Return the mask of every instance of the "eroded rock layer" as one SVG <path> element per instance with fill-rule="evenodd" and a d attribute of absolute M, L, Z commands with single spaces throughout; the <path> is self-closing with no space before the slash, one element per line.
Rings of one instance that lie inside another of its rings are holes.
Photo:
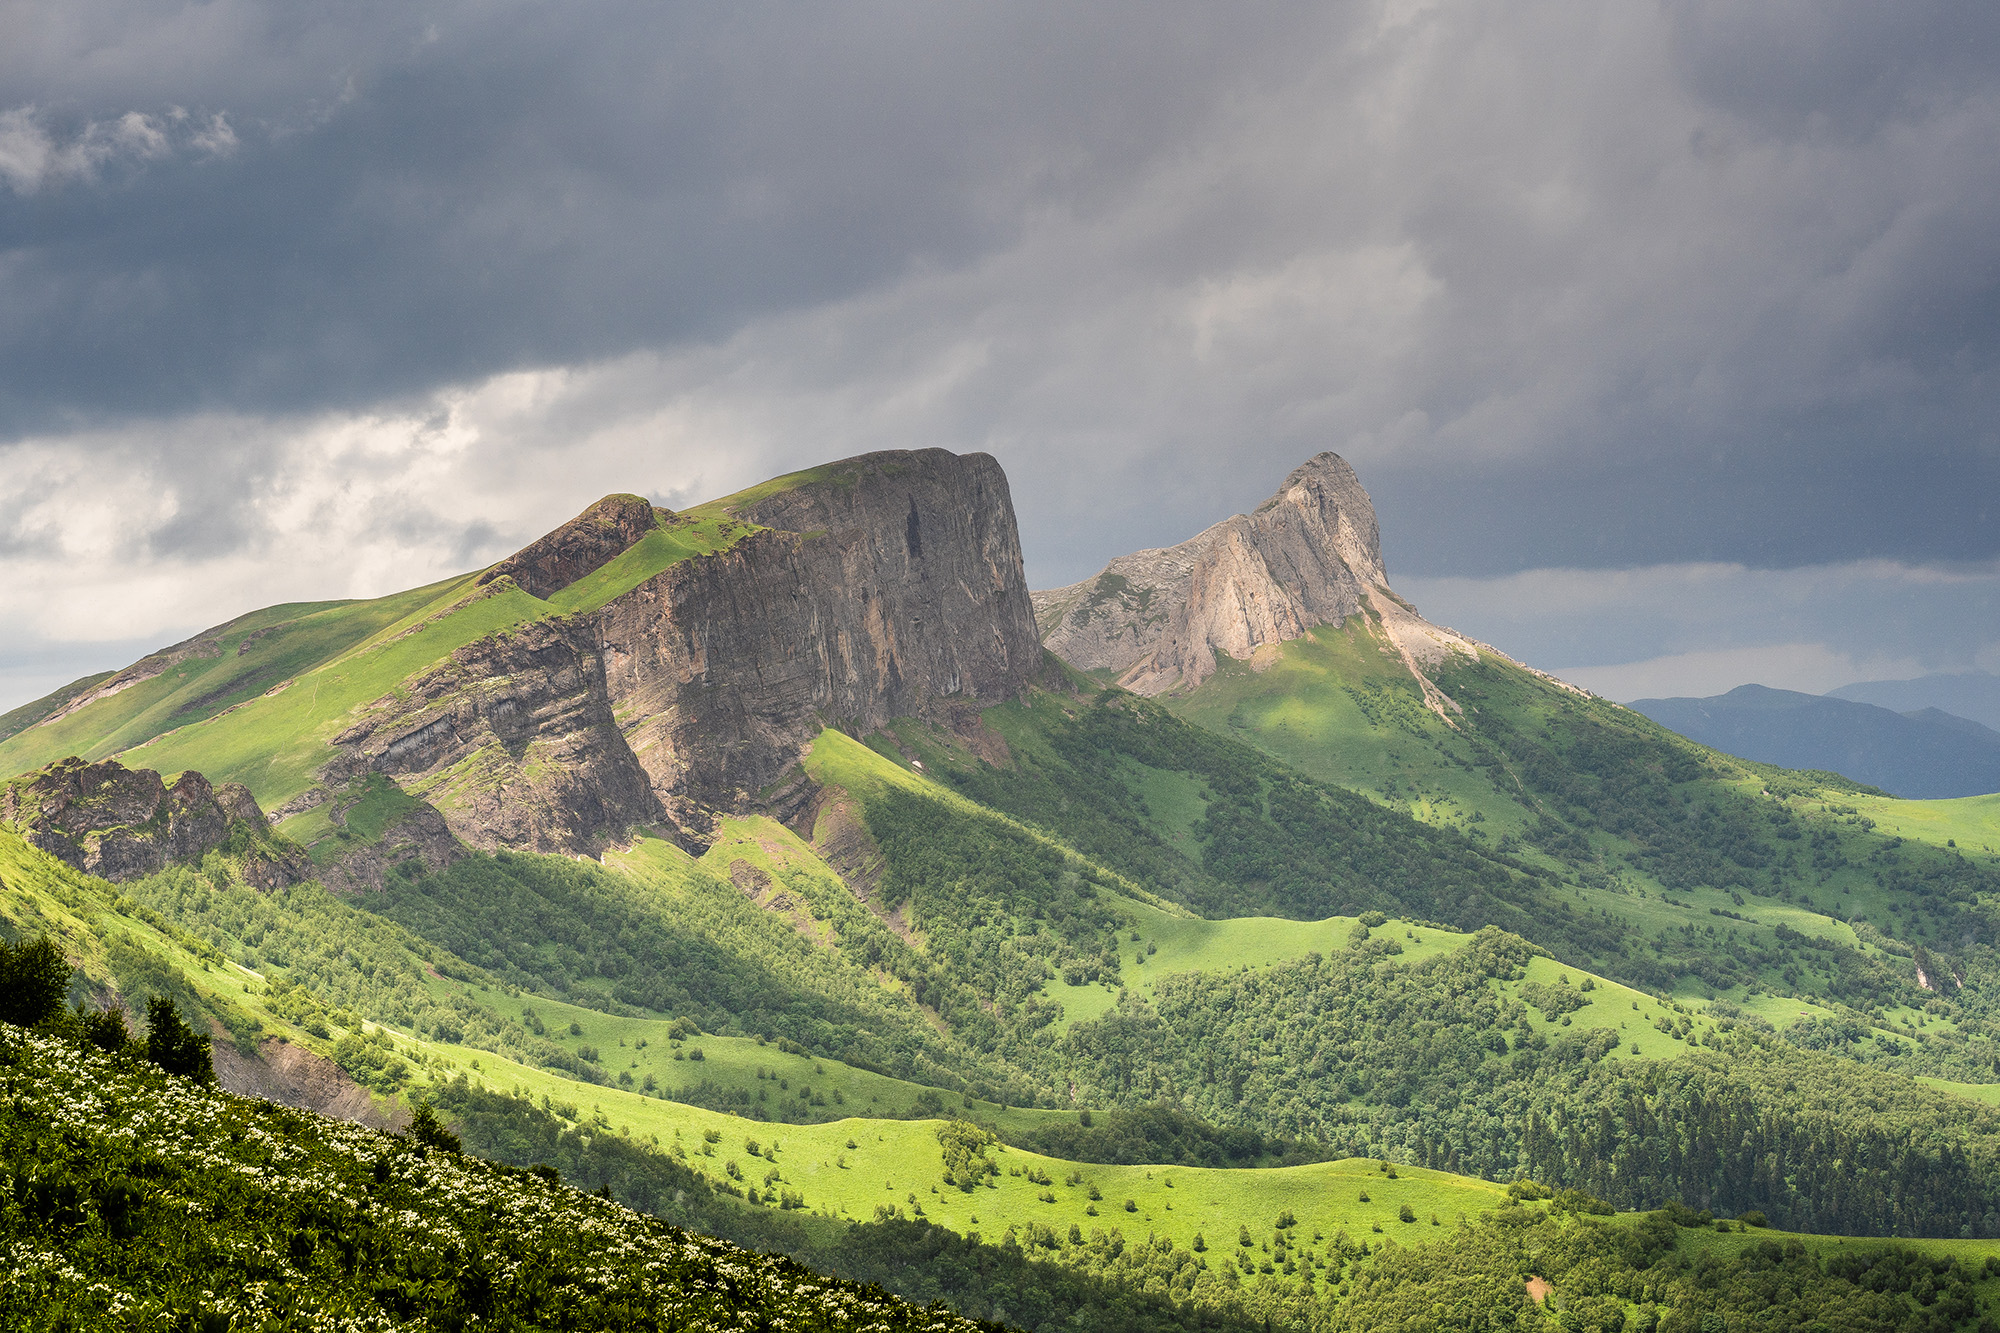
<path fill-rule="evenodd" d="M 169 784 L 155 770 L 131 769 L 109 759 L 94 764 L 73 756 L 14 779 L 0 789 L 0 818 L 17 826 L 28 842 L 79 870 L 118 882 L 158 872 L 170 863 L 196 861 L 228 840 L 238 822 L 248 822 L 255 833 L 265 832 L 265 819 L 248 789 L 238 783 L 211 784 L 201 772 L 184 772 Z M 298 881 L 310 871 L 300 858 L 272 848 L 256 848 L 246 860 L 245 875 L 264 887 Z"/>
<path fill-rule="evenodd" d="M 755 489 L 732 513 L 758 529 L 720 553 L 684 558 L 590 614 L 546 620 L 468 645 L 369 709 L 337 739 L 349 774 L 361 767 L 387 773 L 438 808 L 456 835 L 475 847 L 586 851 L 636 825 L 666 825 L 698 844 L 718 813 L 757 806 L 825 726 L 870 730 L 902 716 L 947 720 L 957 711 L 1019 697 L 1041 658 L 1006 479 L 991 457 L 927 450 L 866 455 Z"/>
<path fill-rule="evenodd" d="M 510 577 L 531 596 L 544 599 L 595 571 L 645 537 L 665 514 L 640 496 L 626 494 L 605 497 L 576 517 L 485 572 L 479 581 L 481 586 L 501 577 Z"/>
<path fill-rule="evenodd" d="M 1214 673 L 1217 653 L 1247 660 L 1261 646 L 1289 641 L 1318 625 L 1337 625 L 1387 590 L 1373 506 L 1350 465 L 1333 453 L 1321 453 L 1293 472 L 1274 496 L 1251 514 L 1224 520 L 1177 547 L 1144 551 L 1112 561 L 1095 579 L 1033 595 L 1044 643 L 1079 669 L 1114 672 L 1120 684 L 1147 695 L 1194 687 Z"/>

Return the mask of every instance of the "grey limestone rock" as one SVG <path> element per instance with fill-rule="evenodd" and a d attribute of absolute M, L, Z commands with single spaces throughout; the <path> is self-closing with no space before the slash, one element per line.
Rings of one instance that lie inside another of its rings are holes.
<path fill-rule="evenodd" d="M 347 764 L 386 772 L 439 809 L 455 835 L 474 847 L 580 852 L 600 847 L 635 825 L 660 827 L 697 846 L 720 813 L 763 807 L 822 728 L 868 731 L 906 715 L 951 723 L 967 709 L 1019 697 L 1042 662 L 1007 482 L 993 458 L 934 450 L 869 454 L 754 489 L 732 513 L 758 529 L 717 554 L 682 559 L 593 613 L 544 621 L 470 644 L 369 709 L 336 740 Z"/>
<path fill-rule="evenodd" d="M 1217 653 L 1248 659 L 1259 647 L 1295 639 L 1318 625 L 1337 625 L 1387 589 L 1372 503 L 1349 464 L 1333 453 L 1321 453 L 1293 472 L 1272 497 L 1251 514 L 1233 516 L 1175 547 L 1143 551 L 1115 560 L 1093 579 L 1033 596 L 1044 644 L 1078 669 L 1111 673 L 1125 687 L 1147 695 L 1195 687 L 1215 671 Z"/>
<path fill-rule="evenodd" d="M 196 861 L 228 840 L 236 823 L 246 821 L 262 834 L 266 820 L 248 789 L 234 782 L 212 786 L 200 772 L 185 771 L 169 785 L 155 770 L 129 769 L 112 759 L 92 763 L 72 756 L 10 780 L 0 792 L 0 817 L 17 826 L 27 841 L 77 869 L 117 882 L 158 872 L 170 863 Z M 264 846 L 247 859 L 246 874 L 262 887 L 295 882 L 310 872 L 303 859 L 285 849 Z"/>

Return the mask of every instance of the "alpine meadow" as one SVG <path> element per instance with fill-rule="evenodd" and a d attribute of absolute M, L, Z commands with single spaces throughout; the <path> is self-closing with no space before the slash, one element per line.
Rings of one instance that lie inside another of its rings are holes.
<path fill-rule="evenodd" d="M 614 494 L 497 564 L 389 597 L 262 608 L 0 716 L 0 1148 L 0 1319 L 19 1330 L 518 1329 L 1542 1330 L 1601 1333 L 1994 1333 L 2000 1322 L 2000 796 L 1906 802 L 1838 775 L 1737 760 L 1425 617 L 1390 587 L 1370 495 L 1338 455 L 1309 458 L 1259 507 L 1061 589 L 1029 589 L 1008 479 L 992 457 L 933 449 L 849 457 L 680 511 Z"/>

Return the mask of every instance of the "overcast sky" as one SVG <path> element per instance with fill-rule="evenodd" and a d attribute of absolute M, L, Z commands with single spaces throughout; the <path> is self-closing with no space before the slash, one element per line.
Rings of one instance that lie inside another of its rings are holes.
<path fill-rule="evenodd" d="M 1805 689 L 2000 661 L 2000 7 L 1972 4 L 1172 4 L 854 5 L 0 2 L 0 478 L 0 709 L 260 604 L 381 593 L 491 561 L 612 490 L 684 505 L 792 467 L 881 447 L 989 450 L 1009 469 L 1034 584 L 1071 582 L 1128 548 L 1170 543 L 1266 497 L 1291 467 L 1322 448 L 1348 456 L 1378 503 L 1391 579 L 1433 617 L 1612 695 L 1714 692 L 1748 680 Z"/>

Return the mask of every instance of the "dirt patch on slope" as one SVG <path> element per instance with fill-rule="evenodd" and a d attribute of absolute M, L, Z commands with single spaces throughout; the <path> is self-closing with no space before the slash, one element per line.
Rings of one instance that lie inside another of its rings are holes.
<path fill-rule="evenodd" d="M 256 1058 L 241 1055 L 223 1032 L 213 1044 L 213 1062 L 219 1085 L 234 1094 L 260 1097 L 289 1106 L 381 1129 L 399 1129 L 409 1121 L 408 1111 L 393 1102 L 385 1108 L 332 1061 L 296 1045 L 273 1038 L 260 1040 Z"/>

